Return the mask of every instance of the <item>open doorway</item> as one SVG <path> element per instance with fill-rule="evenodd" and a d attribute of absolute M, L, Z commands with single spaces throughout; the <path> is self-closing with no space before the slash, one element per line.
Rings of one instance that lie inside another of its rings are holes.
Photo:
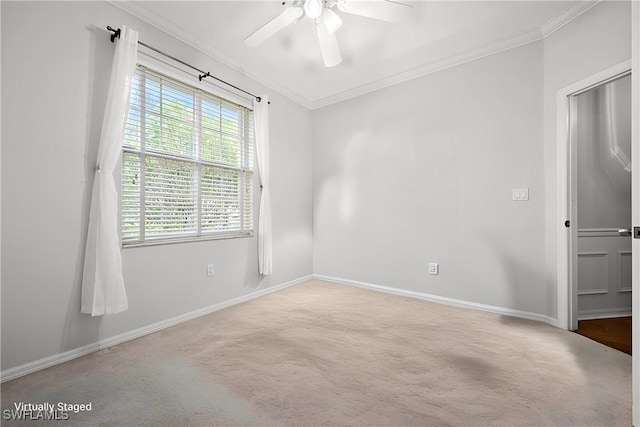
<path fill-rule="evenodd" d="M 593 75 L 558 91 L 557 95 L 558 151 L 558 218 L 558 287 L 557 302 L 558 326 L 564 329 L 576 330 L 578 326 L 578 236 L 578 152 L 577 148 L 578 122 L 577 116 L 579 95 L 584 94 L 599 92 L 598 88 L 606 87 L 607 83 L 620 81 L 631 73 L 631 61 L 625 61 Z M 611 160 L 621 164 L 619 159 L 624 160 L 621 149 L 604 144 L 597 149 L 603 150 Z M 610 270 L 609 265 L 604 256 L 598 257 L 604 250 L 594 250 L 584 258 L 594 258 L 590 268 L 597 269 L 593 265 L 597 264 Z M 605 233 L 603 229 L 607 229 L 612 240 L 618 237 L 618 225 L 611 224 L 606 226 L 599 226 L 584 233 L 591 234 Z M 595 126 L 601 127 L 604 134 L 608 130 L 606 125 L 583 124 L 591 132 Z M 608 290 L 608 284 L 590 287 L 593 292 Z M 605 276 L 604 272 L 598 269 L 598 274 Z M 616 249 L 614 257 L 617 262 L 618 254 Z M 633 177 L 636 171 L 631 167 Z M 622 261 L 626 261 L 623 251 Z M 599 97 L 607 97 L 599 93 Z M 609 275 L 607 270 L 607 280 Z"/>
<path fill-rule="evenodd" d="M 571 228 L 577 245 L 571 256 L 574 285 L 572 289 L 577 295 L 577 321 L 572 326 L 581 334 L 609 346 L 631 354 L 632 259 L 631 202 L 631 77 L 629 72 L 570 96 L 569 104 L 570 112 L 571 192 L 571 198 L 576 209 L 576 226 Z"/>

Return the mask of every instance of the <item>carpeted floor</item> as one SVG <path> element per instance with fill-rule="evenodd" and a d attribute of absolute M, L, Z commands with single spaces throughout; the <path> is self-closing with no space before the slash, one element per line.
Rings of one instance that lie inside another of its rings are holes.
<path fill-rule="evenodd" d="M 318 281 L 311 281 L 28 376 L 2 384 L 2 410 L 11 409 L 17 402 L 91 403 L 91 411 L 71 413 L 68 420 L 49 422 L 54 425 L 109 426 L 255 425 L 259 426 L 631 426 L 631 357 L 576 334 L 539 323 L 472 310 L 460 309 L 353 287 Z M 3 426 L 25 424 L 3 421 Z M 31 425 L 48 425 L 39 420 Z"/>

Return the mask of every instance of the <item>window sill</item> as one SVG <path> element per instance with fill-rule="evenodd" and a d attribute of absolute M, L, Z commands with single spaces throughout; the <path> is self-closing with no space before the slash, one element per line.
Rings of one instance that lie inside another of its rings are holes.
<path fill-rule="evenodd" d="M 255 233 L 251 232 L 250 233 L 240 234 L 221 234 L 209 236 L 197 237 L 167 238 L 151 239 L 144 242 L 122 242 L 121 247 L 124 249 L 173 244 L 180 244 L 187 243 L 211 241 L 253 237 Z"/>

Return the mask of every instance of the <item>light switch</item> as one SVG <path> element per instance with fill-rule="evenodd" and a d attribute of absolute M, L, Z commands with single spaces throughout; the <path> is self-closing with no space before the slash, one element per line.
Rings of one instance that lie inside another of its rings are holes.
<path fill-rule="evenodd" d="M 529 199 L 529 189 L 527 188 L 514 188 L 512 192 L 512 200 L 517 201 L 528 201 Z"/>

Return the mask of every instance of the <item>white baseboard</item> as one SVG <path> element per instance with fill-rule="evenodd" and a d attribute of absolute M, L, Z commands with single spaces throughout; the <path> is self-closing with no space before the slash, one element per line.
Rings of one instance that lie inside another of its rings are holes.
<path fill-rule="evenodd" d="M 58 354 L 47 357 L 12 368 L 0 372 L 0 382 L 6 382 L 34 372 L 84 356 L 100 350 L 132 340 L 211 313 L 241 303 L 296 285 L 313 278 L 312 274 L 300 278 L 219 303 L 146 326 L 112 337 L 106 338 L 97 342 Z"/>
<path fill-rule="evenodd" d="M 596 309 L 592 310 L 587 310 L 579 311 L 578 316 L 578 320 L 590 320 L 610 318 L 625 317 L 632 316 L 632 311 L 631 307 L 624 307 L 622 308 Z"/>
<path fill-rule="evenodd" d="M 430 294 L 368 283 L 329 276 L 313 274 L 248 294 L 243 296 L 219 303 L 143 327 L 81 347 L 34 361 L 0 372 L 0 382 L 6 382 L 92 353 L 119 344 L 144 336 L 211 313 L 247 301 L 296 285 L 311 279 L 317 279 L 389 293 L 457 307 L 473 309 L 546 323 L 558 327 L 558 320 L 545 315 L 449 298 Z M 616 317 L 607 312 L 607 317 Z M 620 312 L 617 316 L 624 316 Z"/>
<path fill-rule="evenodd" d="M 514 317 L 546 323 L 558 327 L 558 320 L 541 314 L 540 314 L 484 304 L 477 303 L 413 291 L 397 288 L 379 285 L 357 281 L 329 276 L 314 274 L 313 279 L 322 280 L 379 291 L 396 295 L 414 298 L 436 303 L 463 308 L 473 309 Z"/>

